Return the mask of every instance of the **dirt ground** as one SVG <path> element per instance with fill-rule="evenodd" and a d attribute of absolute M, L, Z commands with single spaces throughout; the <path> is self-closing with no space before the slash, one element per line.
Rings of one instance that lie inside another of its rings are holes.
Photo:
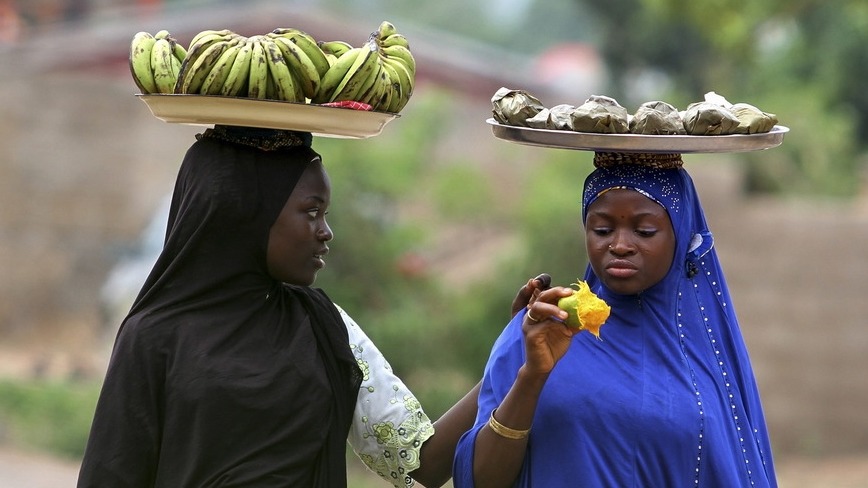
<path fill-rule="evenodd" d="M 842 457 L 827 460 L 802 458 L 787 459 L 779 463 L 778 469 L 779 487 L 785 488 L 868 488 L 868 455 L 859 457 L 848 458 Z M 56 488 L 71 487 L 75 485 L 78 471 L 78 463 L 60 460 L 40 454 L 25 452 L 8 447 L 0 446 L 0 488 Z M 359 466 L 350 466 L 351 479 L 349 488 L 364 488 L 385 487 L 389 485 Z"/>

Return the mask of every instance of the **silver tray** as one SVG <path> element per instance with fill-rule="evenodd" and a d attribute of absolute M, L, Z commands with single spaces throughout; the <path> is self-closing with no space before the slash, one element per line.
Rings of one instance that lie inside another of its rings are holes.
<path fill-rule="evenodd" d="M 768 149 L 780 145 L 789 128 L 777 124 L 769 133 L 709 136 L 689 135 L 657 135 L 588 133 L 563 130 L 543 129 L 503 125 L 492 118 L 485 120 L 491 125 L 494 137 L 519 144 L 544 147 L 605 152 L 666 153 L 666 154 L 744 152 Z"/>
<path fill-rule="evenodd" d="M 217 124 L 302 131 L 325 137 L 358 139 L 371 137 L 380 134 L 387 123 L 400 116 L 397 114 L 272 100 L 185 94 L 137 94 L 148 107 L 154 116 L 166 122 L 196 125 L 212 125 Z"/>

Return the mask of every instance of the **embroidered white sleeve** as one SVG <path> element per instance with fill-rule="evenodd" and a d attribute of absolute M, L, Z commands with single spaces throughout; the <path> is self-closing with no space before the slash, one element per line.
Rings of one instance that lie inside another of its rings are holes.
<path fill-rule="evenodd" d="M 414 395 L 394 373 L 387 360 L 353 319 L 342 308 L 337 307 L 343 318 L 349 334 L 350 346 L 362 372 L 363 378 L 348 439 L 353 450 L 368 468 L 396 487 L 409 487 L 415 484 L 409 473 L 420 466 L 420 450 L 422 445 L 434 432 L 433 425 Z"/>

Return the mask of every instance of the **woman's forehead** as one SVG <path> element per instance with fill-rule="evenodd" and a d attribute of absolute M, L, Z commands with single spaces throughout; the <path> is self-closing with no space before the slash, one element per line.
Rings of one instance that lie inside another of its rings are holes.
<path fill-rule="evenodd" d="M 308 163 L 289 198 L 296 199 L 308 198 L 312 195 L 318 195 L 322 198 L 330 193 L 330 181 L 323 165 L 317 159 Z"/>

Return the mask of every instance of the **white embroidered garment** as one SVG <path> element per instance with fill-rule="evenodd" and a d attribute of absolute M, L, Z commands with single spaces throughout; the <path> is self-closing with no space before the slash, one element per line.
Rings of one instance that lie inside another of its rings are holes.
<path fill-rule="evenodd" d="M 415 484 L 409 473 L 420 466 L 419 454 L 422 445 L 434 432 L 433 425 L 414 395 L 394 373 L 387 360 L 353 319 L 342 308 L 338 307 L 348 330 L 350 346 L 362 372 L 363 378 L 348 439 L 353 450 L 368 468 L 396 487 L 409 487 Z"/>

